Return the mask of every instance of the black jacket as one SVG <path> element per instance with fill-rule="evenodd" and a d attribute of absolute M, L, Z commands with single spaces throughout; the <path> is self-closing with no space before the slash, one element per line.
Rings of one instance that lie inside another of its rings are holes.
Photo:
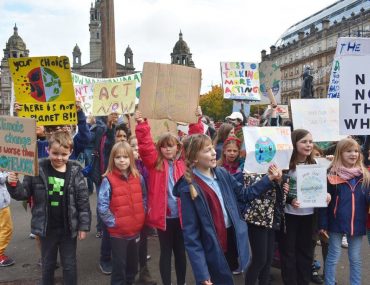
<path fill-rule="evenodd" d="M 38 236 L 45 237 L 48 223 L 48 185 L 47 168 L 50 162 L 48 158 L 40 160 L 39 165 L 39 176 L 25 176 L 22 183 L 18 181 L 17 185 L 14 188 L 7 183 L 7 187 L 11 197 L 17 200 L 26 200 L 32 196 L 33 198 L 34 205 L 32 209 L 31 230 L 32 233 Z M 78 231 L 89 231 L 91 223 L 91 214 L 89 200 L 88 189 L 83 175 L 81 171 L 83 169 L 77 161 L 68 161 L 67 166 L 65 182 L 65 187 L 67 195 L 66 199 L 68 219 L 68 226 L 72 238 L 76 237 Z"/>

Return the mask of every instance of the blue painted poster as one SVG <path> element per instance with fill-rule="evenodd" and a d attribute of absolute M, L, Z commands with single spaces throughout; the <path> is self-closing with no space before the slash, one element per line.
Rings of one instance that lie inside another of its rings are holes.
<path fill-rule="evenodd" d="M 274 163 L 281 169 L 288 169 L 291 156 L 293 151 L 293 147 L 291 141 L 291 133 L 289 127 L 243 127 L 244 142 L 247 154 L 244 166 L 244 171 L 251 173 L 266 173 L 270 165 Z"/>

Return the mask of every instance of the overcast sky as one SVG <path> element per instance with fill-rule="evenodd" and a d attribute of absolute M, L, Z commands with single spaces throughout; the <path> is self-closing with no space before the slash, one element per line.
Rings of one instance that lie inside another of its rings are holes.
<path fill-rule="evenodd" d="M 219 61 L 240 61 L 259 62 L 261 49 L 266 49 L 269 53 L 269 47 L 274 44 L 285 30 L 297 22 L 332 4 L 333 0 L 233 0 L 115 0 L 116 48 L 117 62 L 124 63 L 124 51 L 129 44 L 134 54 L 134 65 L 137 70 L 141 70 L 144 61 L 153 61 L 163 63 L 170 63 L 170 54 L 177 40 L 181 28 L 184 40 L 188 43 L 196 67 L 202 69 L 202 92 L 208 91 L 211 85 L 221 83 Z M 72 61 L 72 50 L 77 42 L 82 52 L 82 64 L 89 63 L 89 13 L 92 0 L 0 0 L 0 37 L 1 59 L 8 38 L 13 34 L 14 23 L 17 23 L 19 35 L 24 39 L 31 56 L 68 55 Z"/>

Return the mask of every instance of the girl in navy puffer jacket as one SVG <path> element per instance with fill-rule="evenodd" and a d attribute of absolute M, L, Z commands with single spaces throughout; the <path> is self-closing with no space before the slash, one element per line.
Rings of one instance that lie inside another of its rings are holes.
<path fill-rule="evenodd" d="M 348 254 L 350 265 L 350 285 L 361 284 L 361 250 L 362 238 L 366 233 L 366 223 L 368 210 L 370 199 L 370 174 L 364 165 L 360 147 L 356 141 L 350 138 L 347 138 L 340 141 L 337 145 L 333 161 L 329 170 L 328 179 L 328 191 L 331 196 L 331 201 L 327 208 L 321 210 L 320 217 L 320 224 L 321 232 L 328 231 L 329 237 L 329 249 L 325 264 L 325 284 L 330 285 L 335 284 L 335 278 L 336 266 L 339 260 L 341 253 L 341 244 L 342 236 L 346 233 L 349 245 Z"/>

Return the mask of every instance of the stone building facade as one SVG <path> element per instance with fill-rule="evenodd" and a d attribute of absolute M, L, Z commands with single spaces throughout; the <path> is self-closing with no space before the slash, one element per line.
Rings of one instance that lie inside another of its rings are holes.
<path fill-rule="evenodd" d="M 314 98 L 323 98 L 327 97 L 327 92 L 330 79 L 330 74 L 337 41 L 339 37 L 370 37 L 370 2 L 363 0 L 356 1 L 350 0 L 338 1 L 324 9 L 290 27 L 279 39 L 276 44 L 271 46 L 269 55 L 265 50 L 261 50 L 261 61 L 269 60 L 274 62 L 280 67 L 281 73 L 281 100 L 283 104 L 289 104 L 290 100 L 300 98 L 300 94 L 302 83 L 302 75 L 305 68 L 310 67 L 313 78 L 314 94 Z"/>
<path fill-rule="evenodd" d="M 22 38 L 19 36 L 16 24 L 13 29 L 14 30 L 13 35 L 9 37 L 4 50 L 4 56 L 1 61 L 0 70 L 0 115 L 9 115 L 10 106 L 11 100 L 11 86 L 12 82 L 9 68 L 8 59 L 10 58 L 29 57 L 29 51 L 26 47 L 26 45 Z"/>
<path fill-rule="evenodd" d="M 175 64 L 188 66 L 191 67 L 195 67 L 195 65 L 192 59 L 192 54 L 187 44 L 183 39 L 183 35 L 181 31 L 180 31 L 179 35 L 179 39 L 176 43 L 171 54 L 171 64 Z"/>

